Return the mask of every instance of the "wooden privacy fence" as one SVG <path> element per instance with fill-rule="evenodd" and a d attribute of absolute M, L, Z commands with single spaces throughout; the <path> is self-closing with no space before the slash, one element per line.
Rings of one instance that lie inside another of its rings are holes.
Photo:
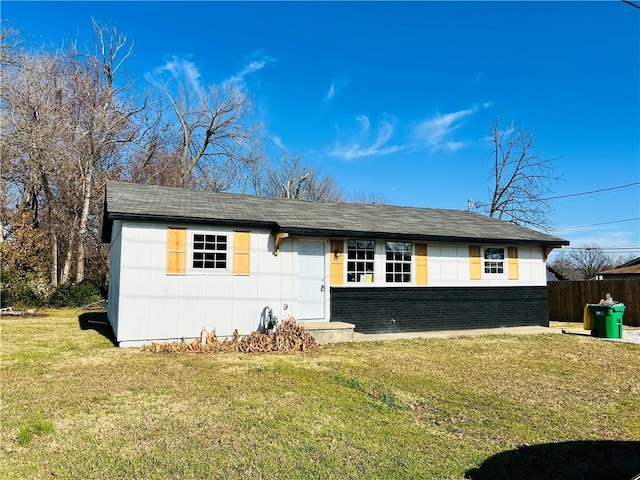
<path fill-rule="evenodd" d="M 640 326 L 640 279 L 631 279 L 621 280 L 584 281 L 554 281 L 548 283 L 549 299 L 549 313 L 550 321 L 559 321 L 582 322 L 584 306 L 588 303 L 597 303 L 609 293 L 615 301 L 625 304 L 626 308 L 623 318 L 624 325 L 631 326 Z"/>

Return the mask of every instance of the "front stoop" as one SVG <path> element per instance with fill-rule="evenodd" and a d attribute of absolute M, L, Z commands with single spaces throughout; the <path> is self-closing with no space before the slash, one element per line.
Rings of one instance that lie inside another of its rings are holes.
<path fill-rule="evenodd" d="M 318 343 L 323 344 L 332 343 L 353 342 L 354 340 L 354 331 L 356 325 L 344 322 L 304 322 L 304 328 L 315 338 Z"/>

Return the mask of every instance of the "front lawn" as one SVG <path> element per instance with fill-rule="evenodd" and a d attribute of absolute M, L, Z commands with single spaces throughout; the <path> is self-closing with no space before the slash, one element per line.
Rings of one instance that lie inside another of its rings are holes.
<path fill-rule="evenodd" d="M 106 478 L 219 478 L 346 479 L 383 478 L 450 479 L 577 478 L 630 479 L 640 468 L 640 346 L 568 335 L 498 336 L 439 340 L 433 339 L 330 345 L 311 353 L 291 355 L 261 354 L 154 354 L 134 349 L 115 349 L 98 324 L 86 321 L 97 317 L 74 310 L 60 310 L 35 318 L 2 318 L 1 355 L 0 478 Z"/>

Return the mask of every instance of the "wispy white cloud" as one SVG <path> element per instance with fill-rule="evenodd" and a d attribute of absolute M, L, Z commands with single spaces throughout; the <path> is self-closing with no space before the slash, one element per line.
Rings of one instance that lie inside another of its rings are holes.
<path fill-rule="evenodd" d="M 337 143 L 328 154 L 350 160 L 376 155 L 385 155 L 401 151 L 408 151 L 415 152 L 425 150 L 455 152 L 467 146 L 469 142 L 462 141 L 454 138 L 454 133 L 465 124 L 468 119 L 482 109 L 492 107 L 492 102 L 486 102 L 469 108 L 434 116 L 420 122 L 411 129 L 408 135 L 402 133 L 402 129 L 397 129 L 397 119 L 388 116 L 378 121 L 374 130 L 368 116 L 363 114 L 358 115 L 355 119 L 359 125 L 359 129 L 349 141 Z"/>
<path fill-rule="evenodd" d="M 365 115 L 357 115 L 356 120 L 360 126 L 356 139 L 346 143 L 338 143 L 329 154 L 348 160 L 354 160 L 360 158 L 376 155 L 385 155 L 399 151 L 408 147 L 400 145 L 388 145 L 394 132 L 394 120 L 379 120 L 376 131 L 372 132 L 370 119 Z"/>
<path fill-rule="evenodd" d="M 250 62 L 241 68 L 240 71 L 235 73 L 230 77 L 223 82 L 229 84 L 233 84 L 240 83 L 244 82 L 245 77 L 262 69 L 273 60 L 265 58 L 261 60 L 254 60 Z"/>
<path fill-rule="evenodd" d="M 471 83 L 471 87 L 475 87 L 482 79 L 483 77 L 483 73 L 481 72 L 479 72 L 477 76 L 475 78 Z"/>
<path fill-rule="evenodd" d="M 360 124 L 361 130 L 362 133 L 368 134 L 368 133 L 370 129 L 370 122 L 369 117 L 363 114 L 356 116 L 356 121 Z"/>
<path fill-rule="evenodd" d="M 440 114 L 419 123 L 414 130 L 414 137 L 418 143 L 433 150 L 442 150 L 455 151 L 463 147 L 463 143 L 447 140 L 455 130 L 464 124 L 464 119 L 470 116 L 478 110 L 473 108 L 445 114 Z"/>
<path fill-rule="evenodd" d="M 325 100 L 329 100 L 333 98 L 337 92 L 337 89 L 334 82 L 332 82 L 330 86 L 329 90 L 325 96 Z"/>
<path fill-rule="evenodd" d="M 271 57 L 264 57 L 258 60 L 253 60 L 245 65 L 237 72 L 223 82 L 223 83 L 228 85 L 233 84 L 243 83 L 246 77 L 264 68 L 265 66 L 274 61 Z"/>
<path fill-rule="evenodd" d="M 185 86 L 193 94 L 195 98 L 203 98 L 212 84 L 203 84 L 201 72 L 195 63 L 191 60 L 190 56 L 179 56 L 175 55 L 170 57 L 161 65 L 146 73 L 144 76 L 146 80 L 155 85 L 167 85 L 169 80 L 175 81 L 179 84 Z M 253 59 L 243 66 L 240 70 L 221 82 L 221 86 L 234 88 L 237 87 L 242 89 L 246 88 L 243 84 L 246 77 L 262 69 L 268 64 L 274 61 L 274 59 L 263 55 L 261 58 Z M 253 56 L 259 55 L 259 52 Z"/>
<path fill-rule="evenodd" d="M 279 148 L 283 151 L 287 151 L 288 150 L 286 146 L 284 144 L 279 136 L 274 135 L 270 137 L 273 143 Z"/>
<path fill-rule="evenodd" d="M 328 101 L 334 98 L 337 94 L 340 91 L 348 84 L 347 80 L 343 78 L 333 78 L 329 89 L 324 98 L 324 101 Z"/>
<path fill-rule="evenodd" d="M 160 83 L 162 79 L 166 79 L 167 73 L 173 79 L 183 82 L 193 91 L 199 95 L 203 94 L 205 90 L 200 81 L 201 74 L 197 66 L 190 60 L 184 57 L 172 56 L 164 64 L 157 67 L 151 72 L 145 73 L 145 79 L 151 83 L 155 84 Z"/>
<path fill-rule="evenodd" d="M 482 108 L 487 108 L 491 106 L 491 102 L 484 102 L 481 107 L 475 106 L 470 108 L 448 113 L 436 115 L 417 124 L 413 131 L 413 136 L 418 148 L 428 148 L 433 151 L 441 150 L 454 152 L 466 146 L 465 142 L 451 140 L 453 132 L 465 124 L 466 120 Z"/>

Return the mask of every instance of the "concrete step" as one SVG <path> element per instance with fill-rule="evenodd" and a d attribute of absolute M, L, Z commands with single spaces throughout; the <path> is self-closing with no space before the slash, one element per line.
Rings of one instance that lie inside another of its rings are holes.
<path fill-rule="evenodd" d="M 355 325 L 344 322 L 303 322 L 305 328 L 316 340 L 320 344 L 332 343 L 353 342 Z"/>

